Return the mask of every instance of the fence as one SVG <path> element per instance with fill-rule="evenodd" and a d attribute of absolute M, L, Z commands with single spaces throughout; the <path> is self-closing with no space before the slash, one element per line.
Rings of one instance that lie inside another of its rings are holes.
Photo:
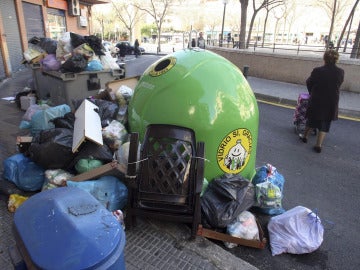
<path fill-rule="evenodd" d="M 300 44 L 302 43 L 294 44 L 270 43 L 255 42 L 253 43 L 249 43 L 248 51 L 272 53 L 282 53 L 298 55 L 303 54 L 322 55 L 326 49 L 326 46 L 322 44 Z M 350 43 L 346 46 L 340 46 L 338 50 L 339 54 L 347 58 L 354 58 L 358 55 L 360 55 L 359 50 L 359 46 L 354 48 Z M 222 47 L 229 48 L 238 49 L 239 47 L 238 42 L 224 42 Z M 218 42 L 214 41 L 210 41 L 209 45 L 219 46 Z"/>

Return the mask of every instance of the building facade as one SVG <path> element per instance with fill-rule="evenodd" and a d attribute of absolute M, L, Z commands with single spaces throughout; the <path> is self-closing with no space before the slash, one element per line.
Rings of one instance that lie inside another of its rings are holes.
<path fill-rule="evenodd" d="M 109 3 L 111 0 L 0 0 L 0 80 L 7 77 L 11 77 L 12 73 L 22 69 L 23 52 L 28 48 L 28 40 L 35 36 L 57 39 L 65 32 L 73 32 L 82 35 L 90 35 L 92 32 L 91 25 L 91 9 L 93 5 Z"/>

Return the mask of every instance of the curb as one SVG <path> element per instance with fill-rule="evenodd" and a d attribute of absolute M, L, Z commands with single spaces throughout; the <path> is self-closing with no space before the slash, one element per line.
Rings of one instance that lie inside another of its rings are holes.
<path fill-rule="evenodd" d="M 297 101 L 283 98 L 279 97 L 276 97 L 264 94 L 258 93 L 254 93 L 257 100 L 260 101 L 264 101 L 269 102 L 275 104 L 293 107 L 294 110 L 297 104 Z M 356 121 L 360 121 L 360 111 L 351 110 L 340 108 L 339 109 L 339 118 L 341 118 Z"/>
<path fill-rule="evenodd" d="M 173 238 L 177 243 L 178 249 L 184 249 L 193 254 L 195 254 L 204 260 L 208 260 L 217 268 L 223 270 L 234 270 L 238 269 L 247 270 L 258 270 L 258 268 L 243 260 L 237 257 L 204 237 L 198 236 L 193 240 L 186 240 L 185 236 L 188 236 L 190 232 L 189 228 L 181 224 L 174 223 L 168 222 L 162 222 L 154 220 L 148 220 L 149 224 L 153 227 L 158 229 L 159 231 L 164 232 Z"/>

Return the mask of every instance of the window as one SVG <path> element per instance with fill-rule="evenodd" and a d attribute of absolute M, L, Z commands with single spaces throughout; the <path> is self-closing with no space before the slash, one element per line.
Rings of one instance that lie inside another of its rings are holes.
<path fill-rule="evenodd" d="M 61 38 L 64 32 L 65 33 L 66 32 L 66 28 L 65 13 L 63 10 L 52 9 L 48 8 L 47 11 L 48 24 L 50 36 L 50 38 L 57 40 Z"/>

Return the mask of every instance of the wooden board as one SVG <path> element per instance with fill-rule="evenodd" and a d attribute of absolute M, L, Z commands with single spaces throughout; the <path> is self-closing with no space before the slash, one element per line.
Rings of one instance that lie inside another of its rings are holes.
<path fill-rule="evenodd" d="M 126 170 L 125 165 L 120 164 L 116 161 L 111 162 L 99 167 L 75 176 L 68 180 L 79 182 L 81 181 L 92 180 L 99 178 L 106 175 L 121 176 L 127 175 L 126 174 Z"/>
<path fill-rule="evenodd" d="M 257 221 L 257 223 L 259 230 L 259 236 L 260 240 L 250 240 L 232 236 L 228 234 L 219 232 L 209 229 L 205 228 L 204 229 L 202 225 L 199 225 L 197 235 L 216 240 L 221 240 L 219 241 L 234 243 L 239 245 L 251 247 L 255 248 L 264 249 L 266 245 L 267 241 L 265 237 L 264 236 L 263 231 L 259 223 Z"/>
<path fill-rule="evenodd" d="M 103 145 L 102 129 L 101 125 L 101 121 L 100 117 L 98 113 L 99 108 L 95 104 L 85 99 L 75 113 L 75 118 L 72 149 L 72 152 L 75 153 L 81 144 L 87 139 L 91 141 L 100 145 Z"/>
<path fill-rule="evenodd" d="M 110 91 L 110 88 L 112 92 L 116 92 L 119 88 L 119 87 L 123 85 L 127 86 L 132 89 L 135 90 L 135 88 L 139 80 L 140 76 L 133 76 L 135 77 L 131 77 L 117 80 L 107 82 L 106 84 L 106 88 Z"/>

